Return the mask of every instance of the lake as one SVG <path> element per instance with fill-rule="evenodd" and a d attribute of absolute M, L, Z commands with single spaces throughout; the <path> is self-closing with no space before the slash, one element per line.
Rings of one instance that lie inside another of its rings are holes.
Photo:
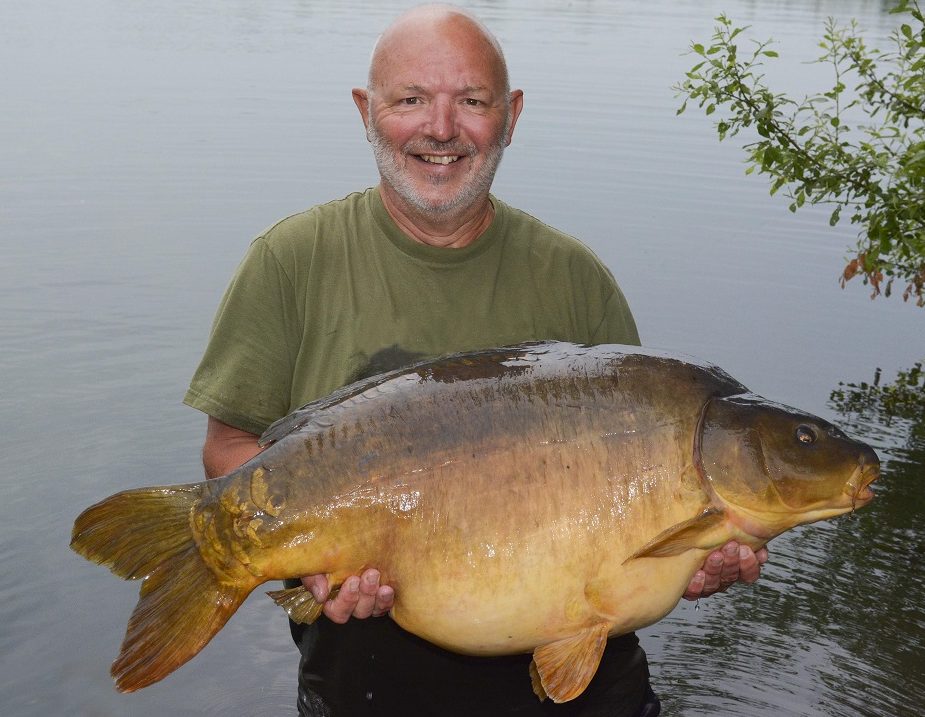
<path fill-rule="evenodd" d="M 282 612 L 258 591 L 201 655 L 163 682 L 131 696 L 114 692 L 108 673 L 138 591 L 68 550 L 71 523 L 82 508 L 121 488 L 198 479 L 205 418 L 181 403 L 222 291 L 252 237 L 281 217 L 376 183 L 377 175 L 349 89 L 364 84 L 369 53 L 377 33 L 408 3 L 310 0 L 163 2 L 48 0 L 0 5 L 0 243 L 0 341 L 3 521 L 0 525 L 0 702 L 6 715 L 294 714 L 296 654 Z M 876 501 L 858 514 L 796 530 L 771 543 L 771 560 L 758 584 L 677 608 L 668 619 L 640 633 L 667 715 L 925 715 L 923 586 L 925 434 L 921 412 L 898 418 L 831 400 L 840 383 L 887 382 L 925 357 L 925 311 L 894 298 L 873 301 L 857 279 L 841 290 L 837 280 L 856 233 L 849 224 L 829 228 L 826 211 L 805 207 L 797 215 L 756 176 L 745 177 L 740 139 L 717 143 L 711 120 L 693 109 L 678 117 L 674 85 L 694 62 L 685 49 L 711 36 L 714 17 L 723 11 L 757 38 L 775 37 L 782 58 L 766 69 L 776 89 L 796 95 L 830 87 L 826 69 L 812 64 L 827 16 L 856 17 L 875 45 L 899 22 L 880 1 L 487 0 L 468 3 L 496 33 L 506 49 L 513 85 L 525 91 L 525 109 L 494 186 L 497 196 L 586 241 L 613 271 L 632 305 L 645 344 L 714 361 L 759 394 L 821 415 L 874 445 L 886 461 Z"/>

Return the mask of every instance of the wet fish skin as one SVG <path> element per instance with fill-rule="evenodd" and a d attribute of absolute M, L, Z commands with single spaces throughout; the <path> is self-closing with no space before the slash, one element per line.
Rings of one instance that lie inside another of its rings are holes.
<path fill-rule="evenodd" d="M 653 623 L 671 610 L 707 552 L 733 538 L 755 548 L 795 525 L 844 513 L 871 500 L 868 484 L 877 476 L 877 455 L 820 419 L 757 397 L 719 368 L 683 357 L 622 346 L 585 347 L 554 342 L 464 354 L 425 363 L 353 384 L 280 420 L 261 439 L 268 449 L 224 478 L 202 483 L 123 492 L 89 509 L 75 522 L 73 548 L 125 578 L 145 578 L 114 672 L 119 690 L 132 691 L 164 677 L 198 652 L 256 586 L 269 580 L 324 572 L 334 586 L 371 565 L 378 568 L 397 593 L 391 616 L 406 629 L 450 650 L 477 655 L 534 652 L 531 674 L 537 695 L 564 702 L 580 694 L 593 676 L 606 638 Z M 272 592 L 295 620 L 310 621 L 321 611 L 305 590 Z M 130 523 L 141 538 L 122 535 Z"/>

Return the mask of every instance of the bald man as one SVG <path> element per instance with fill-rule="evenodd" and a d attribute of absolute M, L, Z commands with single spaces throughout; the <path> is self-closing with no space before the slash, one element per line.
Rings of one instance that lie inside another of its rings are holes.
<path fill-rule="evenodd" d="M 511 89 L 500 43 L 474 16 L 449 5 L 427 5 L 402 15 L 382 34 L 374 49 L 367 86 L 352 91 L 381 175 L 379 185 L 284 219 L 256 238 L 222 299 L 203 358 L 184 401 L 209 415 L 203 459 L 207 477 L 221 476 L 257 454 L 257 438 L 272 421 L 353 381 L 418 360 L 453 352 L 552 338 L 583 343 L 640 343 L 633 317 L 611 274 L 584 245 L 490 195 L 491 183 L 523 108 L 523 92 Z M 659 703 L 649 687 L 647 662 L 634 634 L 610 639 L 595 678 L 582 696 L 562 706 L 537 700 L 530 687 L 528 655 L 478 659 L 449 653 L 405 632 L 385 616 L 395 596 L 374 567 L 348 579 L 333 599 L 325 576 L 307 576 L 301 580 L 323 606 L 326 618 L 311 626 L 291 625 L 300 653 L 299 714 L 345 717 L 364 715 L 594 715 L 655 717 Z M 766 554 L 731 544 L 711 555 L 691 582 L 686 597 L 697 598 L 757 578 Z"/>

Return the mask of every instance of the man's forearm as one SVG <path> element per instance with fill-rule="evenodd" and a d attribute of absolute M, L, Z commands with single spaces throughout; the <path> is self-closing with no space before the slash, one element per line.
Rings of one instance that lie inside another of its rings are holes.
<path fill-rule="evenodd" d="M 210 416 L 208 420 L 207 433 L 202 453 L 202 457 L 206 478 L 211 479 L 223 476 L 249 460 L 262 451 L 257 442 L 259 437 L 254 434 L 232 427 Z"/>

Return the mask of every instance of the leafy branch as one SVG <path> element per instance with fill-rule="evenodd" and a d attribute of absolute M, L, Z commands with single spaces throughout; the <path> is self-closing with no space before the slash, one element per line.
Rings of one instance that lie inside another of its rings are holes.
<path fill-rule="evenodd" d="M 695 42 L 690 51 L 701 58 L 674 88 L 685 98 L 677 114 L 684 112 L 690 100 L 698 103 L 708 116 L 720 111 L 721 118 L 715 124 L 720 141 L 751 127 L 760 138 L 745 145 L 748 175 L 756 171 L 771 178 L 770 194 L 781 192 L 790 198 L 790 210 L 795 212 L 807 203 L 831 206 L 829 224 L 835 226 L 844 211 L 859 228 L 859 240 L 840 276 L 842 286 L 859 274 L 872 288 L 872 297 L 891 294 L 895 279 L 905 284 L 902 296 L 925 308 L 925 21 L 917 0 L 901 0 L 892 13 L 907 13 L 912 24 L 904 23 L 890 35 L 891 52 L 868 48 L 854 21 L 844 26 L 829 18 L 820 46 L 824 53 L 815 61 L 831 66 L 834 81 L 831 89 L 795 101 L 785 94 L 772 92 L 763 82 L 763 63 L 779 56 L 768 41 L 751 41 L 744 52 L 737 43 L 748 27 L 735 27 L 730 19 L 720 14 L 709 47 Z M 851 127 L 849 118 L 860 117 L 863 122 Z"/>

